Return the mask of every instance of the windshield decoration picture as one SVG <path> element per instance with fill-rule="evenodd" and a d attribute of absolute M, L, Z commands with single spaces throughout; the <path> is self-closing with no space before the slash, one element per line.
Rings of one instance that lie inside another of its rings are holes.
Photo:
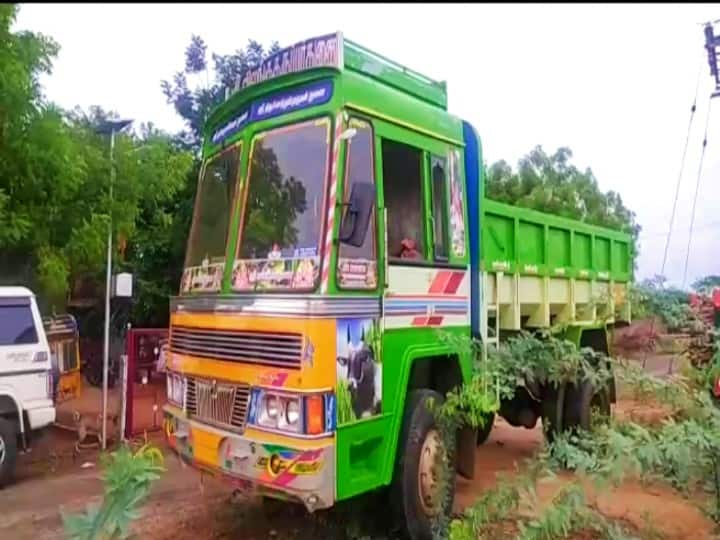
<path fill-rule="evenodd" d="M 239 260 L 235 262 L 232 275 L 232 289 L 239 291 L 247 291 L 278 288 L 287 289 L 309 289 L 313 287 L 319 275 L 319 255 L 283 257 L 278 245 L 274 244 L 273 249 L 265 259 L 259 259 Z M 302 250 L 294 250 L 298 253 Z M 317 251 L 313 247 L 312 251 Z"/>
<path fill-rule="evenodd" d="M 377 285 L 377 264 L 375 260 L 355 259 L 340 259 L 338 267 L 338 278 L 339 286 L 343 288 L 351 288 L 374 289 Z"/>
<path fill-rule="evenodd" d="M 220 262 L 211 264 L 206 262 L 203 265 L 186 268 L 183 273 L 181 281 L 181 293 L 201 292 L 216 291 L 220 290 L 225 262 Z"/>

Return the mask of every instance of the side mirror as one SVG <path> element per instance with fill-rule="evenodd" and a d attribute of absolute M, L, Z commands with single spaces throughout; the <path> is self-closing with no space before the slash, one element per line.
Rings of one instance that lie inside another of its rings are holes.
<path fill-rule="evenodd" d="M 346 205 L 346 209 L 341 222 L 339 238 L 340 242 L 356 247 L 362 246 L 366 237 L 376 197 L 376 192 L 374 184 L 369 182 L 357 182 L 353 184 L 349 201 Z"/>

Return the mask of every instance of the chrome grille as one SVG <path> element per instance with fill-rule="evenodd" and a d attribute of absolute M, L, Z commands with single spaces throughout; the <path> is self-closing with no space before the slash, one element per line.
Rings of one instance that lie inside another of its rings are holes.
<path fill-rule="evenodd" d="M 246 419 L 250 390 L 248 385 L 218 382 L 188 376 L 186 388 L 186 410 L 190 417 L 209 424 L 239 432 L 244 430 Z"/>
<path fill-rule="evenodd" d="M 284 368 L 299 369 L 301 364 L 303 340 L 301 334 L 247 331 L 234 331 L 180 327 L 171 327 L 170 350 L 176 353 L 227 361 L 258 364 Z"/>

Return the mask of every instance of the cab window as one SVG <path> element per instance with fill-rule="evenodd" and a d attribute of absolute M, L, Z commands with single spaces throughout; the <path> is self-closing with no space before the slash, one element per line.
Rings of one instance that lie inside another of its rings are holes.
<path fill-rule="evenodd" d="M 423 195 L 422 150 L 399 142 L 382 140 L 383 191 L 385 206 L 387 210 L 387 225 L 388 253 L 391 261 L 425 261 Z"/>
<path fill-rule="evenodd" d="M 345 243 L 340 243 L 339 248 L 337 275 L 339 288 L 366 289 L 374 289 L 377 285 L 377 266 L 375 222 L 375 213 L 374 209 L 370 219 L 370 227 L 362 245 L 358 247 Z M 354 135 L 347 140 L 343 197 L 343 202 L 348 204 L 353 185 L 359 182 L 368 182 L 375 183 L 374 154 L 374 142 L 372 126 L 367 121 L 351 118 L 347 128 L 355 130 Z"/>
<path fill-rule="evenodd" d="M 446 159 L 435 156 L 430 156 L 430 172 L 432 203 L 432 210 L 431 221 L 433 229 L 433 252 L 435 261 L 447 262 L 449 257 L 448 242 L 447 193 L 447 188 Z"/>

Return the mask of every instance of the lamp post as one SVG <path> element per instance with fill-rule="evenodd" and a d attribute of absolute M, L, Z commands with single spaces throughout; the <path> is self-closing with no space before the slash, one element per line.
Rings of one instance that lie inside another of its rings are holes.
<path fill-rule="evenodd" d="M 110 200 L 108 234 L 107 242 L 106 285 L 104 332 L 103 369 L 103 391 L 102 414 L 102 449 L 106 450 L 107 422 L 107 402 L 109 358 L 109 341 L 110 307 L 112 264 L 112 212 L 113 186 L 115 178 L 114 156 L 115 134 L 120 132 L 133 122 L 129 119 L 124 120 L 108 120 L 102 123 L 96 130 L 99 134 L 110 134 L 110 183 L 109 190 Z"/>

